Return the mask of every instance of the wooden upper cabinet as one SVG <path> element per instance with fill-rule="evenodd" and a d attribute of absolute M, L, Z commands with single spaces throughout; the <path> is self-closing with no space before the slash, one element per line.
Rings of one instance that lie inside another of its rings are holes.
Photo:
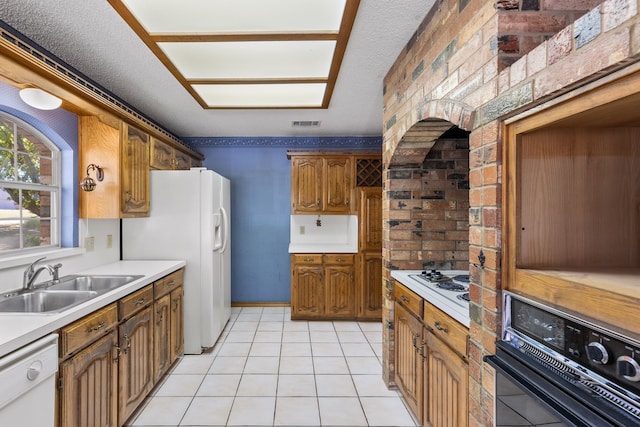
<path fill-rule="evenodd" d="M 324 178 L 324 211 L 332 213 L 349 213 L 353 210 L 351 204 L 353 184 L 353 163 L 351 157 L 341 157 L 337 158 L 325 158 L 323 166 Z"/>
<path fill-rule="evenodd" d="M 148 216 L 150 207 L 149 192 L 149 138 L 147 134 L 122 122 L 121 131 L 121 159 L 122 163 L 121 174 L 122 188 L 120 194 L 121 200 L 122 217 Z"/>
<path fill-rule="evenodd" d="M 349 214 L 353 212 L 352 195 L 354 186 L 353 181 L 353 160 L 351 156 L 292 156 L 292 213 L 297 214 L 313 213 L 336 214 Z"/>
<path fill-rule="evenodd" d="M 81 218 L 116 218 L 149 216 L 149 140 L 145 133 L 121 122 L 120 130 L 102 122 L 96 116 L 80 116 L 79 121 L 79 175 L 82 180 L 87 174 L 87 168 L 91 163 L 100 166 L 104 172 L 104 181 L 97 181 L 95 171 L 89 171 L 90 177 L 96 180 L 96 188 L 90 192 L 80 190 L 79 195 L 79 210 Z"/>
<path fill-rule="evenodd" d="M 150 145 L 150 166 L 152 169 L 167 170 L 188 170 L 192 165 L 192 159 L 188 154 L 184 153 L 157 139 L 152 137 Z"/>
<path fill-rule="evenodd" d="M 305 157 L 301 158 L 292 158 L 292 213 L 309 213 L 320 212 L 322 208 L 322 158 L 316 157 Z"/>

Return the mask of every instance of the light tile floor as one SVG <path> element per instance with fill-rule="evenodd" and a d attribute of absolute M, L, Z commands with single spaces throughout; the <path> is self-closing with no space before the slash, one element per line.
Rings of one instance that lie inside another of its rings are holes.
<path fill-rule="evenodd" d="M 290 321 L 290 308 L 280 307 L 232 308 L 231 318 L 217 344 L 209 354 L 183 356 L 126 426 L 386 426 L 417 426 L 397 391 L 387 389 L 382 379 L 382 325 L 378 322 Z"/>

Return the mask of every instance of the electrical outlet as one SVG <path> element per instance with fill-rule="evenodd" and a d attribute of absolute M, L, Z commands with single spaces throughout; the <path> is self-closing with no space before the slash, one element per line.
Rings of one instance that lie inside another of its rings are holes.
<path fill-rule="evenodd" d="M 94 237 L 92 236 L 88 237 L 85 237 L 85 242 L 84 240 L 85 245 L 84 245 L 87 252 L 90 252 L 94 250 Z"/>
<path fill-rule="evenodd" d="M 112 248 L 113 244 L 113 235 L 109 234 L 107 236 L 106 245 L 107 249 L 108 249 Z"/>
<path fill-rule="evenodd" d="M 299 233 L 300 235 L 304 235 L 306 230 L 305 231 L 305 226 L 300 226 L 299 229 Z"/>

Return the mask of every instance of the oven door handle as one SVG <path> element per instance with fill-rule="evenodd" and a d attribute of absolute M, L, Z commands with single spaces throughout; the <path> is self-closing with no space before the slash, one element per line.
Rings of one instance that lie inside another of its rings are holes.
<path fill-rule="evenodd" d="M 560 388 L 517 359 L 498 347 L 495 355 L 484 356 L 483 360 L 516 384 L 525 392 L 531 396 L 571 427 L 611 427 L 633 425 L 638 424 L 613 424 L 594 411 L 570 394 Z"/>

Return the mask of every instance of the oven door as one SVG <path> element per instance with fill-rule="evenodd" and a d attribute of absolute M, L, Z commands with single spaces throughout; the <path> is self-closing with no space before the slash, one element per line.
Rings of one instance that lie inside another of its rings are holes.
<path fill-rule="evenodd" d="M 585 427 L 603 427 L 612 426 L 625 427 L 640 426 L 640 420 L 616 407 L 573 381 L 547 368 L 504 342 L 499 342 L 495 356 L 485 356 L 484 360 L 496 369 L 496 409 L 495 413 L 496 427 L 508 426 Z"/>

